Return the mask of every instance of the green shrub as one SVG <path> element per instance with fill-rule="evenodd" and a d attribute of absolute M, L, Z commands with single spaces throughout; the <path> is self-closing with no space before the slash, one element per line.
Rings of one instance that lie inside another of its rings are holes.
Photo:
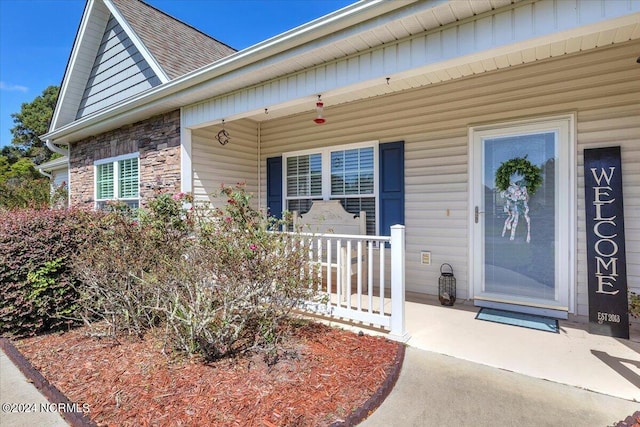
<path fill-rule="evenodd" d="M 50 193 L 50 182 L 49 178 L 15 177 L 0 182 L 0 208 L 11 209 L 23 209 L 27 208 L 40 209 L 44 209 L 49 207 Z"/>
<path fill-rule="evenodd" d="M 77 297 L 74 289 L 77 284 L 77 278 L 73 273 L 69 265 L 69 258 L 90 235 L 90 224 L 96 220 L 97 213 L 89 213 L 76 210 L 45 210 L 26 209 L 18 210 L 0 211 L 0 335 L 27 336 L 64 327 L 73 322 L 72 315 Z"/>

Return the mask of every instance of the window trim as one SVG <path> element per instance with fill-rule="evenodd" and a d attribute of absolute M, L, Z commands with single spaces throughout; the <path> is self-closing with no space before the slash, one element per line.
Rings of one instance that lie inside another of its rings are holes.
<path fill-rule="evenodd" d="M 94 206 L 97 210 L 100 203 L 112 200 L 133 201 L 138 201 L 138 205 L 140 202 L 140 159 L 139 152 L 132 153 L 106 158 L 94 161 Z M 138 169 L 137 192 L 138 196 L 134 198 L 129 197 L 123 198 L 119 198 L 120 182 L 120 174 L 119 163 L 122 161 L 131 159 L 134 158 L 138 160 Z M 113 191 L 114 197 L 109 199 L 98 198 L 98 177 L 97 168 L 101 165 L 108 164 L 113 163 L 114 177 L 114 186 Z"/>
<path fill-rule="evenodd" d="M 287 152 L 282 154 L 282 187 L 283 203 L 282 210 L 287 210 L 288 200 L 324 200 L 373 197 L 375 200 L 375 235 L 379 234 L 379 141 L 377 140 L 367 141 L 301 150 Z M 351 150 L 362 148 L 373 148 L 373 193 L 361 194 L 339 195 L 332 196 L 331 191 L 331 152 Z M 322 186 L 321 196 L 288 196 L 287 187 L 287 158 L 320 153 L 322 169 L 321 188 Z"/>

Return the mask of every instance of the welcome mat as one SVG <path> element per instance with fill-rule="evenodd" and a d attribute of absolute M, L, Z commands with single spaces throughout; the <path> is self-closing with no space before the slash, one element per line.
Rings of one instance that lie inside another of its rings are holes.
<path fill-rule="evenodd" d="M 553 318 L 531 314 L 521 313 L 489 308 L 481 308 L 476 317 L 476 319 L 517 326 L 549 332 L 559 333 L 558 320 Z"/>

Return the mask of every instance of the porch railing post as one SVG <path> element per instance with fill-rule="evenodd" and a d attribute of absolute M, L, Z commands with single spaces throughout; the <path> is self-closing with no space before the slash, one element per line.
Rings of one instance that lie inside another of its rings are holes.
<path fill-rule="evenodd" d="M 405 226 L 401 225 L 393 225 L 391 228 L 391 315 L 390 328 L 390 338 L 405 342 L 410 338 L 405 328 Z"/>

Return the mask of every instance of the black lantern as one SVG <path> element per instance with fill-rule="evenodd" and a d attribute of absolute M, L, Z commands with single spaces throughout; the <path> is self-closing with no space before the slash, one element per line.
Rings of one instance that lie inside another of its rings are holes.
<path fill-rule="evenodd" d="M 439 279 L 439 299 L 442 305 L 453 306 L 456 299 L 456 280 L 453 273 L 453 269 L 451 265 L 447 263 L 445 263 L 440 266 L 441 275 Z"/>

